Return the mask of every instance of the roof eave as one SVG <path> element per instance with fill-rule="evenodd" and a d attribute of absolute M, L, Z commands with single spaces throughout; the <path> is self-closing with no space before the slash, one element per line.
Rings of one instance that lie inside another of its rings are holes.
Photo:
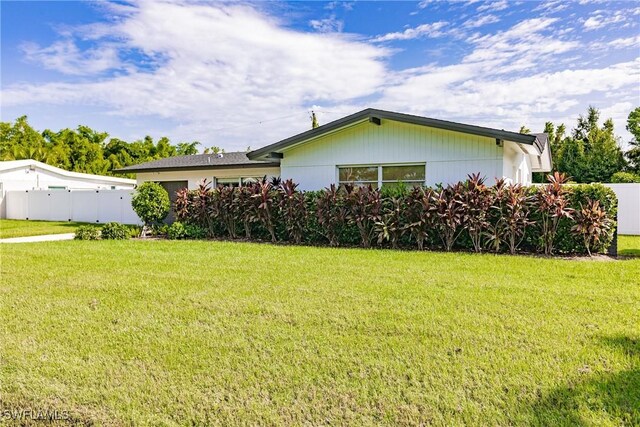
<path fill-rule="evenodd" d="M 534 145 L 538 138 L 534 135 L 525 134 L 447 121 L 375 109 L 366 109 L 314 129 L 309 130 L 256 150 L 247 153 L 248 158 L 254 160 L 268 155 L 273 152 L 280 152 L 290 147 L 319 137 L 325 134 L 373 117 L 380 119 L 390 120 L 470 134 L 511 141 L 523 144 Z"/>

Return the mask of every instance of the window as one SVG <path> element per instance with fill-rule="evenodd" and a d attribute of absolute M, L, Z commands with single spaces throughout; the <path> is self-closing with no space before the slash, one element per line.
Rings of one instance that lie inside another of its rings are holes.
<path fill-rule="evenodd" d="M 250 184 L 252 183 L 259 182 L 263 179 L 259 177 L 238 177 L 234 178 L 215 178 L 216 185 L 230 186 L 234 187 L 238 187 L 242 185 Z"/>
<path fill-rule="evenodd" d="M 356 185 L 366 185 L 371 184 L 376 188 L 378 184 L 378 166 L 367 166 L 363 167 L 349 167 L 339 168 L 339 184 L 349 183 L 353 183 Z"/>
<path fill-rule="evenodd" d="M 415 164 L 413 165 L 389 165 L 367 166 L 339 167 L 338 177 L 339 184 L 352 183 L 359 186 L 370 185 L 377 188 L 397 185 L 400 183 L 410 186 L 415 186 L 424 185 L 425 181 L 425 164 Z"/>

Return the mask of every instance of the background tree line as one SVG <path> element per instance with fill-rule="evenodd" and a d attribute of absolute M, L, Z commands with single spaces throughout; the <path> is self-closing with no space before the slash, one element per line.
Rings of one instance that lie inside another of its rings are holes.
<path fill-rule="evenodd" d="M 0 122 L 0 160 L 33 159 L 71 171 L 114 176 L 113 170 L 127 166 L 172 156 L 198 154 L 200 143 L 196 141 L 172 144 L 168 138 L 162 137 L 156 142 L 149 136 L 131 143 L 117 138 L 110 138 L 107 132 L 99 132 L 86 126 L 79 126 L 75 129 L 65 129 L 55 132 L 48 129 L 40 132 L 30 126 L 25 115 L 12 122 Z M 633 135 L 627 153 L 623 152 L 614 131 L 613 120 L 607 119 L 601 126 L 599 109 L 589 106 L 586 116 L 580 115 L 575 126 L 568 135 L 564 124 L 557 125 L 552 122 L 547 122 L 543 131 L 548 134 L 553 158 L 553 171 L 564 173 L 577 183 L 602 182 L 640 182 L 640 106 L 629 113 L 626 129 Z M 535 173 L 534 182 L 545 182 L 545 173 Z M 204 148 L 203 153 L 225 152 L 218 147 Z M 531 133 L 524 125 L 520 130 L 521 133 Z"/>
<path fill-rule="evenodd" d="M 109 138 L 108 133 L 98 131 L 82 125 L 74 129 L 65 129 L 55 132 L 49 129 L 39 132 L 29 125 L 27 116 L 22 116 L 11 122 L 0 122 L 0 160 L 34 159 L 70 171 L 104 175 L 127 175 L 125 174 L 115 174 L 113 170 L 132 165 L 173 156 L 198 154 L 200 142 L 183 142 L 173 145 L 167 137 L 162 137 L 156 142 L 149 136 L 131 143 L 117 138 Z M 204 153 L 224 151 L 216 147 L 204 149 Z"/>
<path fill-rule="evenodd" d="M 572 181 L 580 183 L 601 182 L 640 182 L 640 107 L 635 108 L 628 116 L 626 129 L 632 134 L 632 140 L 628 142 L 630 147 L 625 154 L 619 143 L 620 138 L 615 135 L 613 121 L 609 118 L 600 126 L 600 112 L 597 108 L 590 106 L 585 116 L 580 115 L 575 126 L 567 136 L 565 124 L 556 125 L 552 122 L 546 122 L 543 132 L 548 133 L 553 160 L 553 171 L 564 173 L 570 177 Z M 546 174 L 537 172 L 534 176 L 534 182 L 544 182 Z M 531 133 L 523 126 L 519 132 L 523 133 Z"/>

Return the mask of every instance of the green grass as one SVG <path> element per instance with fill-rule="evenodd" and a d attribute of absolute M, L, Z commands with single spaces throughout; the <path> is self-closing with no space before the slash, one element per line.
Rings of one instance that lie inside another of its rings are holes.
<path fill-rule="evenodd" d="M 78 226 L 83 225 L 83 223 L 63 221 L 44 221 L 20 220 L 0 219 L 0 238 L 8 238 L 40 235 L 72 233 Z"/>
<path fill-rule="evenodd" d="M 76 422 L 103 425 L 289 425 L 293 424 L 416 425 L 640 425 L 640 259 L 613 261 L 557 260 L 545 258 L 279 246 L 241 243 L 162 241 L 68 241 L 1 246 L 0 327 L 0 410 L 26 408 L 67 410 Z"/>
<path fill-rule="evenodd" d="M 640 257 L 640 236 L 624 235 L 619 235 L 618 238 L 618 255 L 623 256 L 627 256 Z"/>

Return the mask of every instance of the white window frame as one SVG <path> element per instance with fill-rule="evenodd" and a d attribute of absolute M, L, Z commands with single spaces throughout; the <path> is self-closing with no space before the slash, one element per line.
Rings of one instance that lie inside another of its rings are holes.
<path fill-rule="evenodd" d="M 214 182 L 213 188 L 217 187 L 219 179 L 221 179 L 227 181 L 227 183 L 232 180 L 233 180 L 237 181 L 238 187 L 242 187 L 244 183 L 243 180 L 249 179 L 253 179 L 259 182 L 262 180 L 262 177 L 248 176 L 241 176 L 239 177 L 213 177 L 213 184 Z"/>
<path fill-rule="evenodd" d="M 382 188 L 382 185 L 386 183 L 393 183 L 398 181 L 383 180 L 383 167 L 404 166 L 420 166 L 424 167 L 424 181 L 417 180 L 405 181 L 408 183 L 419 183 L 423 186 L 427 185 L 426 184 L 426 179 L 427 173 L 426 166 L 426 162 L 420 162 L 416 163 L 393 163 L 371 164 L 352 164 L 338 165 L 336 168 L 336 182 L 339 186 L 347 182 L 340 182 L 340 168 L 365 167 L 377 167 L 378 173 L 377 188 Z M 367 184 L 374 182 L 367 181 Z"/>

